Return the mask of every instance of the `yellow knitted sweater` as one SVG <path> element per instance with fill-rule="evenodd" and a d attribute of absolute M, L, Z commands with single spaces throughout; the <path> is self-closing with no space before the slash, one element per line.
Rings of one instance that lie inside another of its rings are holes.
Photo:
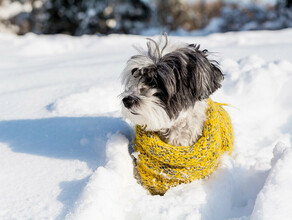
<path fill-rule="evenodd" d="M 175 186 L 182 183 L 188 183 L 196 179 L 204 178 L 205 177 L 212 173 L 218 164 L 220 156 L 227 151 L 232 152 L 233 142 L 233 131 L 231 121 L 229 115 L 221 106 L 222 104 L 214 102 L 210 99 L 208 101 L 208 107 L 206 111 L 207 116 L 202 135 L 198 141 L 193 145 L 189 146 L 172 146 L 162 141 L 155 132 L 147 131 L 140 126 L 136 126 L 136 136 L 134 142 L 134 150 L 138 152 L 137 165 L 137 169 L 141 178 L 142 183 L 149 191 L 153 195 L 157 194 L 162 195 L 171 187 Z"/>

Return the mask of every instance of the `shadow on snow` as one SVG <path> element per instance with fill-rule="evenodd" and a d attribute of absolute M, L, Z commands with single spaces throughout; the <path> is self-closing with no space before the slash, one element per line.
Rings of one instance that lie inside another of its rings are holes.
<path fill-rule="evenodd" d="M 130 140 L 133 136 L 133 132 L 129 125 L 120 118 L 106 117 L 83 117 L 79 118 L 71 117 L 58 117 L 54 118 L 29 120 L 0 121 L 0 142 L 4 142 L 8 144 L 11 149 L 16 152 L 38 155 L 60 159 L 76 159 L 86 162 L 91 169 L 95 169 L 99 166 L 105 165 L 106 161 L 106 143 L 108 139 L 108 134 L 113 134 L 119 132 L 124 135 Z M 89 176 L 83 179 L 65 182 L 60 182 L 61 192 L 58 197 L 58 200 L 63 203 L 64 207 L 58 218 L 64 218 L 67 212 L 73 207 L 74 203 L 78 198 L 90 177 Z"/>
<path fill-rule="evenodd" d="M 8 143 L 10 147 L 13 151 L 50 157 L 61 159 L 76 159 L 87 162 L 88 166 L 93 169 L 105 164 L 105 146 L 108 138 L 107 135 L 113 133 L 120 132 L 130 139 L 132 135 L 131 128 L 121 118 L 105 117 L 83 117 L 79 118 L 71 117 L 58 117 L 54 118 L 29 120 L 0 121 L 0 142 Z"/>

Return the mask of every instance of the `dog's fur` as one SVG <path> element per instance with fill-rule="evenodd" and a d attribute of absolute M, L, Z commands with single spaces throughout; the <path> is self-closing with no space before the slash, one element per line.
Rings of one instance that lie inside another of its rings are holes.
<path fill-rule="evenodd" d="M 221 83 L 223 79 L 223 75 L 218 66 L 217 62 L 211 61 L 207 58 L 208 50 L 200 50 L 200 45 L 181 43 L 169 43 L 166 34 L 164 40 L 161 37 L 158 42 L 148 38 L 147 46 L 148 52 L 138 47 L 139 54 L 132 57 L 128 60 L 127 65 L 122 74 L 122 80 L 125 90 L 121 95 L 123 103 L 122 108 L 123 115 L 135 124 L 145 126 L 146 130 L 155 131 L 163 141 L 175 146 L 187 146 L 196 142 L 202 133 L 204 123 L 206 119 L 205 111 L 207 107 L 207 100 L 211 94 L 221 87 Z"/>

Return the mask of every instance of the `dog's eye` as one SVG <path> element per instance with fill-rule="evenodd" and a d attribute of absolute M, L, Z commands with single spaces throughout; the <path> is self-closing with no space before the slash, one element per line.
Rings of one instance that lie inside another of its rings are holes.
<path fill-rule="evenodd" d="M 147 91 L 146 87 L 143 87 L 139 89 L 139 92 L 142 94 L 146 92 Z"/>
<path fill-rule="evenodd" d="M 161 100 L 165 100 L 166 99 L 165 95 L 164 95 L 160 92 L 156 92 L 152 95 L 160 99 Z"/>
<path fill-rule="evenodd" d="M 145 76 L 145 84 L 148 85 L 152 85 L 154 81 L 155 80 L 151 77 L 147 76 L 146 78 Z"/>

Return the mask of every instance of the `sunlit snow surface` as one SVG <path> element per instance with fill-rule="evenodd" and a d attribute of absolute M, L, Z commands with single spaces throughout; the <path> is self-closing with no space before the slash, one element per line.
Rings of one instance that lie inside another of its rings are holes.
<path fill-rule="evenodd" d="M 172 37 L 172 41 L 182 41 L 201 44 L 201 48 L 213 52 L 211 58 L 218 60 L 225 75 L 223 87 L 212 96 L 213 100 L 230 104 L 227 108 L 233 121 L 235 133 L 235 145 L 232 157 L 224 156 L 217 170 L 207 179 L 170 189 L 164 196 L 152 196 L 137 183 L 133 176 L 133 167 L 128 148 L 133 135 L 133 129 L 121 117 L 119 95 L 122 91 L 119 76 L 128 58 L 136 52 L 130 45 L 137 44 L 145 46 L 145 37 L 138 36 L 112 35 L 107 37 L 87 36 L 76 38 L 61 35 L 57 36 L 44 36 L 28 35 L 21 37 L 0 34 L 0 219 L 65 219 L 136 220 L 140 219 L 191 220 L 201 219 L 205 220 L 246 219 L 257 220 L 292 219 L 291 209 L 292 199 L 292 150 L 291 145 L 292 123 L 292 29 L 279 31 L 243 32 L 236 33 L 216 34 L 204 37 Z"/>

